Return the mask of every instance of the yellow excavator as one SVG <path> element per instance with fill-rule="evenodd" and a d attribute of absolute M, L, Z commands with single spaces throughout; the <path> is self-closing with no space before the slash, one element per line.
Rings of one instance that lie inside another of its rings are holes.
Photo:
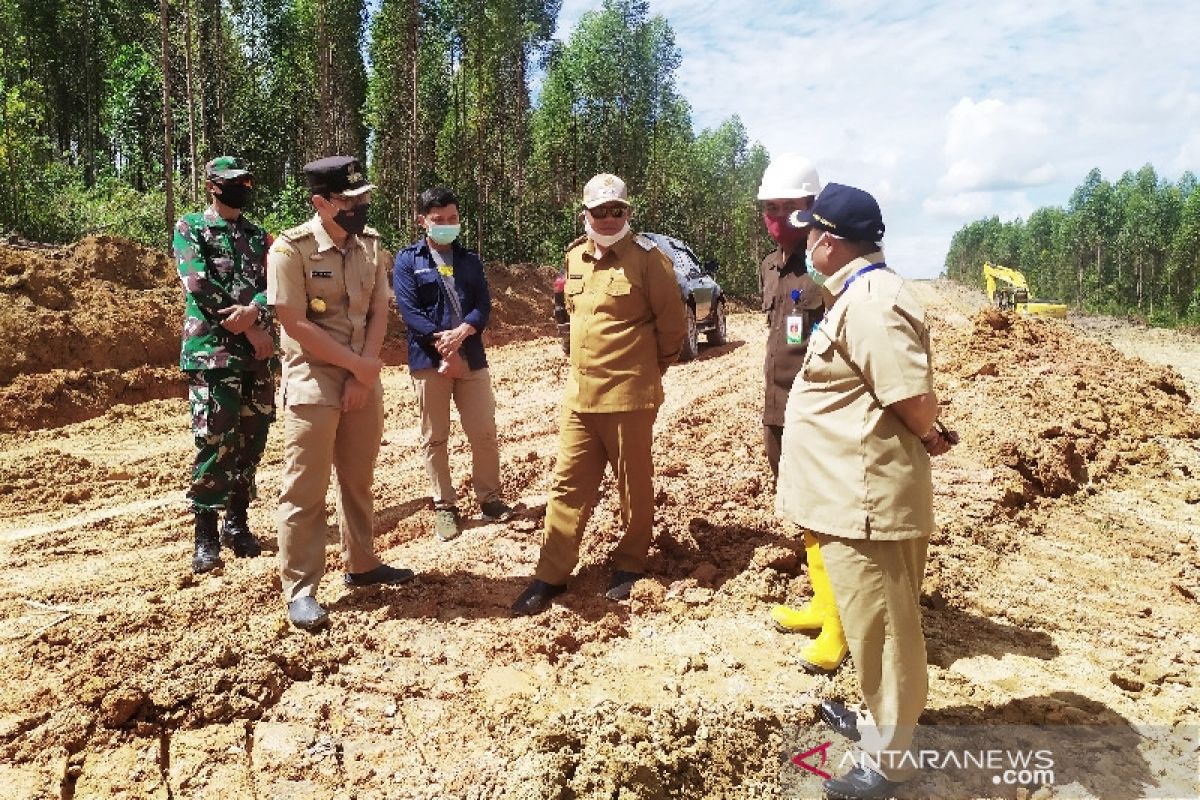
<path fill-rule="evenodd" d="M 1014 269 L 985 262 L 983 269 L 987 293 L 991 301 L 1001 310 L 1014 310 L 1019 313 L 1031 316 L 1062 318 L 1067 317 L 1067 305 L 1048 301 L 1031 299 L 1029 286 L 1023 273 Z"/>

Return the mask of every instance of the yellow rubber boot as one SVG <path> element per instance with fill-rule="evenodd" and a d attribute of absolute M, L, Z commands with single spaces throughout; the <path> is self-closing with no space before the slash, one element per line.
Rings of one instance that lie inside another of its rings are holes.
<path fill-rule="evenodd" d="M 785 632 L 821 630 L 831 609 L 836 617 L 836 608 L 833 604 L 832 592 L 823 597 L 816 588 L 820 582 L 817 575 L 824 577 L 824 565 L 815 537 L 806 532 L 803 539 L 805 547 L 810 578 L 814 591 L 813 599 L 799 608 L 783 605 L 775 605 L 770 612 L 771 619 L 778 630 Z"/>
<path fill-rule="evenodd" d="M 814 554 L 810 552 L 810 577 L 813 583 L 814 603 L 821 602 L 827 612 L 819 636 L 801 652 L 801 666 L 808 672 L 831 673 L 836 671 L 848 655 L 848 646 L 834 599 L 832 586 L 818 548 L 814 548 L 818 568 L 814 569 L 812 559 Z"/>

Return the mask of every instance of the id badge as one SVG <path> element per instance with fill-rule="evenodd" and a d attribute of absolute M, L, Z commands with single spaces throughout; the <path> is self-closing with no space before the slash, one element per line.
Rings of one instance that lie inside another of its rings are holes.
<path fill-rule="evenodd" d="M 786 340 L 788 345 L 799 345 L 804 344 L 808 336 L 808 332 L 805 326 L 805 319 L 803 315 L 790 315 L 786 317 Z"/>

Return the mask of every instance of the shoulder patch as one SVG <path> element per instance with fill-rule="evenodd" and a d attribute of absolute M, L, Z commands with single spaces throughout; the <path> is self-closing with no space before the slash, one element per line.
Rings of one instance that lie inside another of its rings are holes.
<path fill-rule="evenodd" d="M 281 238 L 294 241 L 313 236 L 313 234 L 307 222 L 287 230 L 280 234 Z"/>
<path fill-rule="evenodd" d="M 634 238 L 634 242 L 645 251 L 650 251 L 656 248 L 658 246 L 653 241 L 641 234 L 637 234 Z"/>

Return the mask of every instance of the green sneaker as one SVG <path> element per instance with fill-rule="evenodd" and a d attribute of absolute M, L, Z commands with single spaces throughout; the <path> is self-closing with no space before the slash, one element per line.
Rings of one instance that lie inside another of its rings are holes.
<path fill-rule="evenodd" d="M 481 504 L 481 514 L 484 519 L 493 522 L 505 522 L 511 519 L 514 514 L 514 509 L 501 500 L 494 499 Z"/>
<path fill-rule="evenodd" d="M 436 510 L 434 530 L 435 534 L 441 541 L 448 542 L 458 537 L 461 532 L 457 507 Z"/>

